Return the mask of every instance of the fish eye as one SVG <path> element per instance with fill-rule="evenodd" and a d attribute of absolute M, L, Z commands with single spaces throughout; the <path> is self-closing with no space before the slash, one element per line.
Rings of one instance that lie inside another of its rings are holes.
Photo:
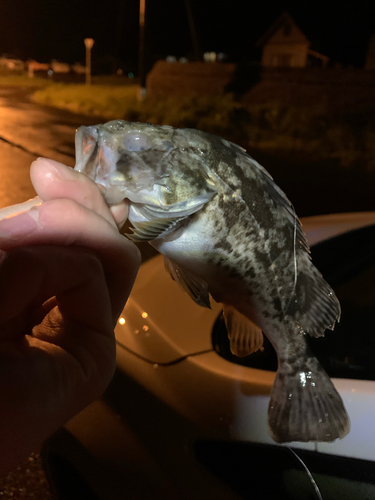
<path fill-rule="evenodd" d="M 149 138 L 145 135 L 139 132 L 132 132 L 125 135 L 124 141 L 124 146 L 127 151 L 136 152 L 149 150 L 152 146 L 152 143 Z"/>

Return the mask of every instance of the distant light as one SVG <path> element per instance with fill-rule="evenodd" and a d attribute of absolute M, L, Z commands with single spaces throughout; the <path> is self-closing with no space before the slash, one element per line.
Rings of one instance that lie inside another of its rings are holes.
<path fill-rule="evenodd" d="M 166 61 L 168 62 L 172 62 L 170 63 L 176 62 L 176 60 L 177 60 L 175 56 L 169 55 L 166 57 Z"/>
<path fill-rule="evenodd" d="M 142 329 L 144 330 L 142 331 L 148 331 L 149 329 L 150 328 L 146 325 L 143 325 Z"/>
<path fill-rule="evenodd" d="M 129 72 L 128 75 L 129 78 L 134 78 L 134 74 L 131 72 Z"/>
<path fill-rule="evenodd" d="M 117 70 L 117 75 L 122 75 L 123 74 L 123 70 L 120 68 L 118 69 Z"/>
<path fill-rule="evenodd" d="M 181 57 L 179 60 L 180 63 L 187 63 L 188 61 L 189 60 L 185 57 Z"/>
<path fill-rule="evenodd" d="M 86 47 L 86 49 L 91 50 L 94 44 L 94 39 L 90 38 L 85 38 L 84 41 L 84 43 Z"/>
<path fill-rule="evenodd" d="M 216 52 L 205 52 L 204 55 L 204 61 L 207 62 L 215 62 L 217 58 L 217 56 Z"/>
<path fill-rule="evenodd" d="M 142 312 L 142 318 L 147 318 L 148 317 L 148 313 L 146 312 Z"/>
<path fill-rule="evenodd" d="M 52 76 L 53 74 L 53 70 L 49 69 L 51 70 L 48 70 L 47 74 L 49 75 L 47 76 Z"/>
<path fill-rule="evenodd" d="M 122 318 L 119 318 L 118 322 L 120 323 L 118 324 L 124 325 L 126 322 L 125 318 L 121 317 Z"/>

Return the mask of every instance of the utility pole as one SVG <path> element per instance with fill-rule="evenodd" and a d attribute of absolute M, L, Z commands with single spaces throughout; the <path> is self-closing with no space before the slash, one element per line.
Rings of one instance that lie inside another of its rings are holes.
<path fill-rule="evenodd" d="M 146 84 L 145 61 L 145 9 L 146 5 L 145 4 L 146 0 L 140 0 L 139 19 L 139 55 L 138 70 L 138 74 L 140 82 L 138 97 L 139 100 L 144 100 L 146 93 Z"/>
<path fill-rule="evenodd" d="M 193 46 L 194 56 L 197 61 L 201 61 L 201 52 L 199 44 L 197 32 L 195 26 L 193 14 L 191 7 L 191 3 L 190 0 L 185 0 L 185 4 L 188 20 L 190 32 L 190 34 Z"/>
<path fill-rule="evenodd" d="M 94 44 L 94 39 L 90 38 L 85 38 L 84 41 L 86 48 L 86 83 L 87 85 L 91 85 L 91 50 Z"/>

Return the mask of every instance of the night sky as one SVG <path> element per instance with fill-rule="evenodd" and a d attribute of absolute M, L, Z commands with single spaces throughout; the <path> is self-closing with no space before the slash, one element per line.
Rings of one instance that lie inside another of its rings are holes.
<path fill-rule="evenodd" d="M 309 2 L 290 0 L 286 2 L 239 0 L 190 0 L 201 50 L 227 53 L 231 60 L 253 60 L 260 55 L 254 49 L 255 42 L 283 11 L 288 11 L 312 43 L 311 48 L 328 56 L 334 61 L 344 65 L 363 66 L 370 35 L 375 32 L 375 2 L 366 0 L 342 1 L 338 10 L 335 2 L 329 0 Z M 24 59 L 33 58 L 44 63 L 56 59 L 72 63 L 79 61 L 84 62 L 85 53 L 83 41 L 85 37 L 94 37 L 93 59 L 115 59 L 127 70 L 137 70 L 138 38 L 138 18 L 139 0 L 0 0 L 0 52 Z M 193 55 L 193 47 L 190 36 L 184 0 L 146 0 L 146 38 L 149 63 L 170 54 L 179 57 Z"/>

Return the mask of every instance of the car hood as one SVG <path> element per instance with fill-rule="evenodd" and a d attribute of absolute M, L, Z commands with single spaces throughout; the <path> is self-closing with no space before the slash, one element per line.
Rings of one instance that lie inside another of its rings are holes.
<path fill-rule="evenodd" d="M 115 329 L 117 343 L 121 346 L 147 362 L 157 365 L 169 365 L 180 361 L 189 356 L 213 350 L 211 335 L 213 326 L 223 307 L 211 298 L 211 309 L 202 308 L 193 302 L 170 277 L 165 269 L 163 256 L 159 255 L 141 265 L 139 272 L 130 297 Z M 323 241 L 351 230 L 375 224 L 375 212 L 362 212 L 313 216 L 300 219 L 308 241 L 311 246 Z"/>

